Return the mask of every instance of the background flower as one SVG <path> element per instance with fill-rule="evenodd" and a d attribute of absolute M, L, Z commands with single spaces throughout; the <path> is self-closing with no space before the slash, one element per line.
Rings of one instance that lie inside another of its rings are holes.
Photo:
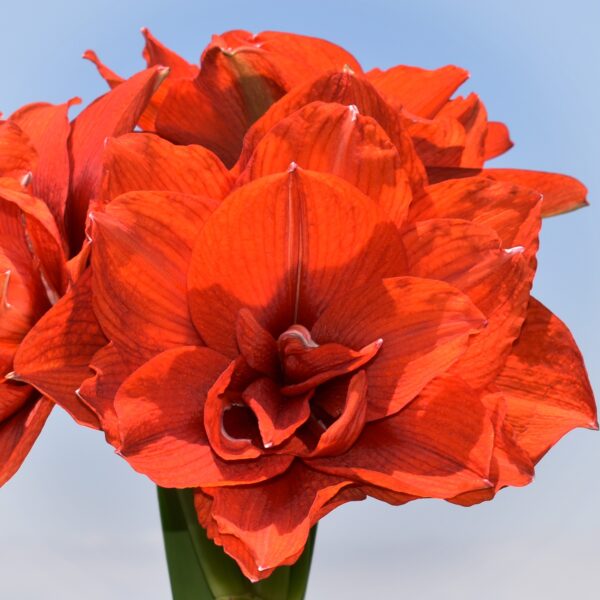
<path fill-rule="evenodd" d="M 593 197 L 592 155 L 597 155 L 597 149 L 590 145 L 587 158 L 582 146 L 586 139 L 586 130 L 592 130 L 588 119 L 592 118 L 593 95 L 583 93 L 589 90 L 589 80 L 585 76 L 585 63 L 579 63 L 584 59 L 592 60 L 593 54 L 584 44 L 586 23 L 593 23 L 593 15 L 578 15 L 576 8 L 567 16 L 561 8 L 547 9 L 543 16 L 533 10 L 529 16 L 521 11 L 510 11 L 504 6 L 501 14 L 482 12 L 472 6 L 463 5 L 450 15 L 444 15 L 439 4 L 410 9 L 402 6 L 402 10 L 386 7 L 384 3 L 370 3 L 350 9 L 347 4 L 333 4 L 336 12 L 328 18 L 322 13 L 322 29 L 310 29 L 307 23 L 302 23 L 302 14 L 310 15 L 305 6 L 302 11 L 294 12 L 287 7 L 278 8 L 270 3 L 256 4 L 252 11 L 271 15 L 268 25 L 274 28 L 296 29 L 333 38 L 351 49 L 364 60 L 367 47 L 371 47 L 370 57 L 371 64 L 381 63 L 381 52 L 390 57 L 390 64 L 398 60 L 397 51 L 410 53 L 410 57 L 402 56 L 402 61 L 417 64 L 425 64 L 424 53 L 430 61 L 430 66 L 437 66 L 452 61 L 469 67 L 476 79 L 475 87 L 486 100 L 492 116 L 510 123 L 517 146 L 504 164 L 515 164 L 518 158 L 522 166 L 534 166 L 547 169 L 560 169 L 574 174 L 589 183 Z M 520 556 L 530 575 L 519 587 L 514 583 L 504 583 L 508 588 L 507 595 L 518 595 L 521 590 L 527 590 L 528 581 L 532 581 L 529 597 L 536 597 L 541 585 L 547 585 L 547 598 L 552 590 L 560 590 L 560 581 L 552 579 L 553 575 L 545 570 L 545 581 L 531 576 L 531 572 L 537 575 L 535 565 L 553 559 L 545 549 L 541 556 L 527 553 L 526 546 L 515 547 L 512 536 L 511 554 L 503 550 L 497 557 L 486 543 L 491 539 L 497 540 L 500 547 L 510 537 L 506 530 L 514 533 L 517 522 L 521 531 L 526 531 L 521 539 L 535 539 L 538 554 L 546 533 L 535 535 L 536 524 L 547 532 L 551 529 L 557 535 L 556 523 L 558 519 L 557 511 L 562 505 L 566 509 L 574 502 L 583 509 L 576 515 L 572 511 L 560 517 L 561 524 L 568 532 L 560 544 L 547 544 L 548 547 L 561 546 L 560 553 L 562 574 L 570 573 L 570 586 L 579 584 L 585 590 L 589 584 L 583 564 L 584 555 L 593 557 L 599 546 L 588 546 L 584 553 L 586 538 L 591 545 L 596 538 L 586 537 L 586 530 L 594 528 L 593 513 L 584 511 L 586 506 L 593 507 L 597 505 L 598 494 L 595 482 L 588 476 L 576 483 L 580 467 L 572 468 L 573 464 L 581 464 L 586 471 L 593 472 L 595 467 L 589 465 L 585 450 L 581 450 L 574 462 L 572 457 L 564 459 L 564 464 L 569 466 L 569 474 L 562 473 L 556 477 L 557 487 L 555 497 L 549 497 L 548 490 L 541 478 L 530 491 L 513 494 L 514 500 L 513 510 L 509 513 L 500 512 L 499 504 L 504 507 L 512 506 L 511 497 L 496 500 L 495 506 L 483 507 L 474 513 L 451 511 L 428 503 L 424 506 L 399 515 L 398 511 L 386 513 L 389 518 L 379 531 L 397 526 L 385 560 L 389 560 L 383 573 L 390 570 L 390 565 L 395 565 L 394 572 L 398 571 L 398 564 L 406 565 L 405 581 L 431 584 L 431 565 L 435 558 L 431 556 L 430 543 L 426 554 L 421 555 L 413 542 L 424 539 L 437 543 L 438 553 L 443 554 L 445 548 L 452 548 L 452 553 L 459 555 L 455 563 L 450 562 L 456 569 L 456 573 L 445 573 L 442 579 L 446 588 L 450 587 L 456 597 L 477 597 L 478 590 L 489 581 L 489 577 L 476 582 L 460 583 L 459 568 L 466 560 L 465 550 L 456 547 L 455 537 L 450 537 L 445 544 L 441 531 L 446 530 L 449 514 L 453 521 L 461 525 L 457 530 L 471 538 L 477 538 L 476 529 L 482 529 L 481 539 L 486 541 L 483 546 L 477 550 L 479 567 L 490 576 L 500 571 L 497 558 L 510 554 Z M 577 274 L 578 264 L 584 264 L 584 258 L 591 249 L 578 246 L 577 241 L 585 237 L 584 232 L 594 220 L 594 208 L 585 212 L 562 218 L 559 223 L 546 222 L 545 227 L 552 234 L 553 229 L 561 235 L 554 240 L 546 238 L 545 249 L 549 272 L 547 281 L 561 281 L 554 290 L 544 286 L 542 278 L 538 293 L 544 301 L 572 326 L 583 346 L 594 376 L 594 349 L 586 346 L 586 331 L 594 328 L 594 314 L 585 312 L 587 306 L 598 304 L 593 295 L 597 281 L 592 273 L 588 273 L 589 280 L 584 287 L 592 292 L 587 298 L 578 293 L 577 280 L 582 277 L 581 271 Z M 137 49 L 140 43 L 130 38 L 133 25 L 145 22 L 166 41 L 174 45 L 185 37 L 175 33 L 183 19 L 193 20 L 198 39 L 205 37 L 210 31 L 227 29 L 231 25 L 231 21 L 209 22 L 211 16 L 197 14 L 191 19 L 190 14 L 176 13 L 165 16 L 162 12 L 153 20 L 153 13 L 144 18 L 138 12 L 130 20 L 119 23 L 116 17 L 118 10 L 112 5 L 111 16 L 111 30 L 124 39 L 132 40 L 127 54 L 132 60 L 119 69 L 124 73 L 128 73 L 139 64 Z M 548 33 L 548 43 L 554 20 L 562 24 L 566 20 L 579 35 L 566 47 L 544 46 L 544 32 Z M 555 52 L 565 60 L 571 60 L 568 70 L 564 65 L 559 78 L 548 72 L 548 62 L 539 62 L 537 52 Z M 348 512 L 349 525 L 347 529 L 361 536 L 356 519 L 369 519 L 371 512 L 378 510 L 373 506 L 362 508 L 360 513 Z M 593 436 L 573 435 L 563 453 L 576 453 L 576 441 L 593 450 L 597 444 Z M 77 51 L 89 46 L 103 50 L 101 43 L 93 41 L 90 37 L 91 24 L 77 43 Z M 566 85 L 563 79 L 573 86 L 573 97 L 577 99 L 572 111 L 561 113 L 561 106 L 569 100 L 569 94 L 562 95 Z M 73 71 L 64 76 L 65 69 L 50 69 L 52 81 L 72 80 L 74 71 L 80 67 L 76 64 Z M 187 49 L 183 47 L 178 48 L 191 62 L 197 54 L 198 41 L 190 37 L 190 43 Z M 416 555 L 415 564 L 428 564 L 427 574 L 419 581 L 420 571 L 410 567 L 410 555 Z M 550 457 L 541 466 L 548 472 L 561 465 L 561 454 L 555 458 Z M 532 515 L 523 503 L 534 497 L 546 498 L 546 504 L 532 501 L 532 506 L 536 506 L 536 513 Z M 250 22 L 241 15 L 240 24 L 258 29 L 266 27 L 264 22 Z M 40 77 L 31 79 L 26 89 L 32 90 L 37 80 L 48 90 L 48 78 L 44 84 L 43 69 Z M 357 561 L 365 565 L 370 553 L 374 554 L 373 547 L 369 550 L 365 546 Z M 565 297 L 578 297 L 575 305 L 572 299 L 560 307 L 560 288 L 565 288 Z M 72 21 L 79 27 L 87 25 L 76 10 Z M 322 546 L 326 535 L 322 535 L 320 560 L 325 560 L 325 554 L 336 555 Z M 530 26 L 534 16 L 540 20 L 534 36 Z M 389 580 L 381 585 L 384 590 L 394 589 L 394 582 Z M 359 590 L 363 580 L 357 576 L 352 587 Z M 165 35 L 160 25 L 172 23 L 173 30 L 168 29 Z M 554 97 L 554 88 L 562 87 L 560 100 Z M 565 475 L 570 488 L 578 491 L 570 497 L 571 491 L 565 488 Z M 113 471 L 114 461 L 107 457 L 109 473 Z M 207 23 L 206 31 L 198 31 L 199 22 Z M 120 67 L 116 52 L 110 63 Z M 366 33 L 363 26 L 366 21 L 374 25 Z M 494 85 L 486 92 L 481 80 Z M 340 569 L 351 571 L 347 563 L 340 563 Z M 431 19 L 434 13 L 441 17 L 439 24 Z M 106 29 L 98 34 L 98 41 L 106 37 Z M 524 158 L 533 148 L 537 148 L 537 154 Z M 142 505 L 143 501 L 142 497 L 134 499 L 136 506 Z M 512 115 L 504 112 L 510 106 L 516 112 Z M 110 52 L 108 47 L 102 54 L 108 60 Z M 517 565 L 510 565 L 518 573 L 524 573 Z M 539 146 L 535 146 L 535 139 L 546 140 Z M 500 52 L 498 57 L 489 56 L 496 49 Z M 96 73 L 90 74 L 88 81 L 96 80 Z M 445 555 L 439 564 L 447 563 L 449 557 Z M 89 515 L 95 515 L 97 511 L 90 506 Z M 69 48 L 65 56 L 73 55 L 73 48 Z M 574 560 L 578 552 L 582 552 L 580 561 Z M 515 65 L 513 69 L 503 69 L 507 64 Z M 556 147 L 563 143 L 570 151 Z M 368 539 L 366 528 L 362 533 L 364 540 Z M 422 520 L 413 524 L 418 515 L 422 515 Z M 574 72 L 579 74 L 576 79 L 569 79 Z M 99 85 L 93 93 L 101 93 L 102 89 Z M 485 61 L 486 69 L 476 67 Z M 535 102 L 528 103 L 532 95 L 536 96 Z M 568 265 L 567 269 L 559 271 L 562 264 Z M 159 547 L 158 560 L 162 561 L 161 551 Z M 317 573 L 314 584 L 320 585 Z M 333 565 L 321 563 L 324 569 Z M 285 12 L 289 13 L 289 21 L 285 20 Z M 586 320 L 581 319 L 581 314 L 586 314 Z M 62 447 L 56 444 L 48 449 Z M 451 57 L 447 57 L 449 52 L 456 53 Z M 583 540 L 576 545 L 574 539 Z M 427 556 L 429 560 L 423 562 L 423 556 Z M 30 98 L 20 98 L 20 103 Z M 489 567 L 485 562 L 485 556 L 489 561 Z M 67 93 L 73 93 L 73 89 L 69 88 Z M 375 8 L 380 12 L 374 16 Z M 528 110 L 523 110 L 523 106 L 529 106 Z M 578 537 L 571 537 L 574 531 Z M 477 66 L 472 63 L 477 58 Z M 157 598 L 162 596 L 156 591 Z M 101 462 L 98 470 L 102 471 Z"/>

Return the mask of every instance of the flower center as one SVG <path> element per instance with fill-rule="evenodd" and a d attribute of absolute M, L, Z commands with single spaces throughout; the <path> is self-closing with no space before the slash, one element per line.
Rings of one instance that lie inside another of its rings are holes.
<path fill-rule="evenodd" d="M 323 435 L 344 411 L 345 390 L 340 408 L 331 409 L 331 393 L 325 385 L 334 380 L 339 381 L 342 389 L 349 389 L 356 375 L 361 377 L 363 395 L 366 390 L 365 372 L 357 373 L 378 354 L 383 342 L 379 339 L 358 350 L 333 342 L 318 344 L 307 328 L 299 324 L 292 325 L 276 339 L 257 322 L 249 310 L 243 309 L 239 314 L 237 325 L 237 338 L 240 355 L 231 366 L 225 379 L 221 379 L 209 394 L 212 402 L 219 398 L 221 415 L 221 440 L 210 439 L 214 449 L 224 458 L 250 458 L 267 449 L 274 449 L 287 442 L 315 446 Z"/>

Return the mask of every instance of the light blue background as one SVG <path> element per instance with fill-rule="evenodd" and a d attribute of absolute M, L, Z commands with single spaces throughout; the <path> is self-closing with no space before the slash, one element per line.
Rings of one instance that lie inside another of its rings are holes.
<path fill-rule="evenodd" d="M 587 182 L 593 207 L 544 222 L 536 294 L 569 324 L 585 354 L 595 388 L 600 382 L 598 231 L 600 223 L 600 81 L 599 5 L 591 0 L 547 1 L 347 1 L 247 2 L 93 0 L 81 1 L 3 0 L 0 24 L 1 87 L 0 108 L 7 114 L 24 102 L 39 100 L 61 102 L 76 94 L 88 101 L 106 90 L 91 64 L 78 58 L 87 47 L 94 48 L 106 63 L 125 75 L 141 67 L 139 27 L 147 25 L 155 35 L 190 60 L 196 60 L 211 33 L 233 28 L 286 30 L 326 37 L 350 49 L 367 68 L 401 63 L 432 67 L 454 62 L 469 69 L 473 78 L 465 89 L 476 89 L 486 102 L 491 117 L 509 123 L 516 147 L 496 165 L 567 172 Z M 374 502 L 346 505 L 321 522 L 308 600 L 362 599 L 539 600 L 598 598 L 597 573 L 600 557 L 600 437 L 586 430 L 570 434 L 540 463 L 535 483 L 525 489 L 503 491 L 494 502 L 466 510 L 436 501 L 421 501 L 400 509 Z M 112 453 L 100 434 L 78 427 L 57 409 L 20 473 L 0 491 L 0 598 L 11 600 L 101 600 L 163 600 L 170 597 L 153 486 Z"/>

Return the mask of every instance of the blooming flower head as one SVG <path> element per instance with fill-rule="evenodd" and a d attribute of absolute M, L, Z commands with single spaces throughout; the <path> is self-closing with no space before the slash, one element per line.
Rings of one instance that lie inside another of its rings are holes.
<path fill-rule="evenodd" d="M 169 63 L 174 76 L 153 98 L 138 123 L 146 130 L 108 139 L 90 221 L 91 257 L 89 270 L 31 331 L 14 359 L 16 375 L 49 396 L 88 425 L 101 428 L 123 458 L 162 487 L 195 488 L 197 515 L 209 534 L 255 581 L 299 557 L 311 526 L 340 503 L 371 496 L 397 505 L 428 496 L 466 505 L 492 498 L 501 487 L 529 484 L 535 464 L 564 433 L 577 426 L 596 427 L 595 407 L 582 359 L 566 326 L 530 295 L 542 215 L 575 207 L 585 199 L 581 184 L 563 176 L 483 169 L 484 160 L 510 146 L 504 126 L 488 123 L 478 98 L 450 99 L 466 73 L 453 67 L 431 72 L 405 67 L 364 74 L 352 56 L 327 42 L 288 34 L 231 32 L 212 40 L 198 69 L 168 51 L 146 32 L 148 61 Z M 126 84 L 100 66 L 117 92 Z"/>

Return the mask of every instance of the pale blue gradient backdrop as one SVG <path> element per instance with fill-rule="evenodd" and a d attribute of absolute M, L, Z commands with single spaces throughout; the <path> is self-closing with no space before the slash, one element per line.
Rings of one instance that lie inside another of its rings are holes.
<path fill-rule="evenodd" d="M 504 2 L 396 0 L 279 2 L 259 0 L 247 2 L 93 0 L 81 1 L 3 0 L 0 24 L 0 54 L 3 63 L 0 108 L 7 114 L 25 102 L 40 100 L 59 102 L 78 94 L 88 101 L 106 90 L 104 84 L 80 54 L 90 46 L 119 73 L 129 74 L 141 67 L 139 27 L 148 26 L 155 35 L 190 60 L 196 60 L 211 33 L 234 28 L 286 30 L 329 38 L 351 50 L 367 68 L 402 63 L 433 67 L 454 63 L 470 69 L 472 78 L 466 89 L 480 92 L 492 118 L 508 122 L 516 147 L 496 165 L 562 171 L 578 177 L 588 185 L 593 207 L 544 222 L 539 272 L 535 288 L 537 296 L 568 323 L 583 350 L 595 388 L 600 390 L 599 298 L 600 154 L 599 5 L 591 0 Z M 399 509 L 372 502 L 344 506 L 321 522 L 308 600 L 366 599 L 539 600 L 598 598 L 596 571 L 600 562 L 600 436 L 579 430 L 569 435 L 540 464 L 535 482 L 529 488 L 503 491 L 495 501 L 467 510 L 436 501 L 421 501 Z M 10 600 L 101 600 L 163 600 L 170 597 L 153 486 L 112 453 L 100 434 L 79 427 L 57 409 L 20 473 L 0 491 L 0 598 Z"/>

